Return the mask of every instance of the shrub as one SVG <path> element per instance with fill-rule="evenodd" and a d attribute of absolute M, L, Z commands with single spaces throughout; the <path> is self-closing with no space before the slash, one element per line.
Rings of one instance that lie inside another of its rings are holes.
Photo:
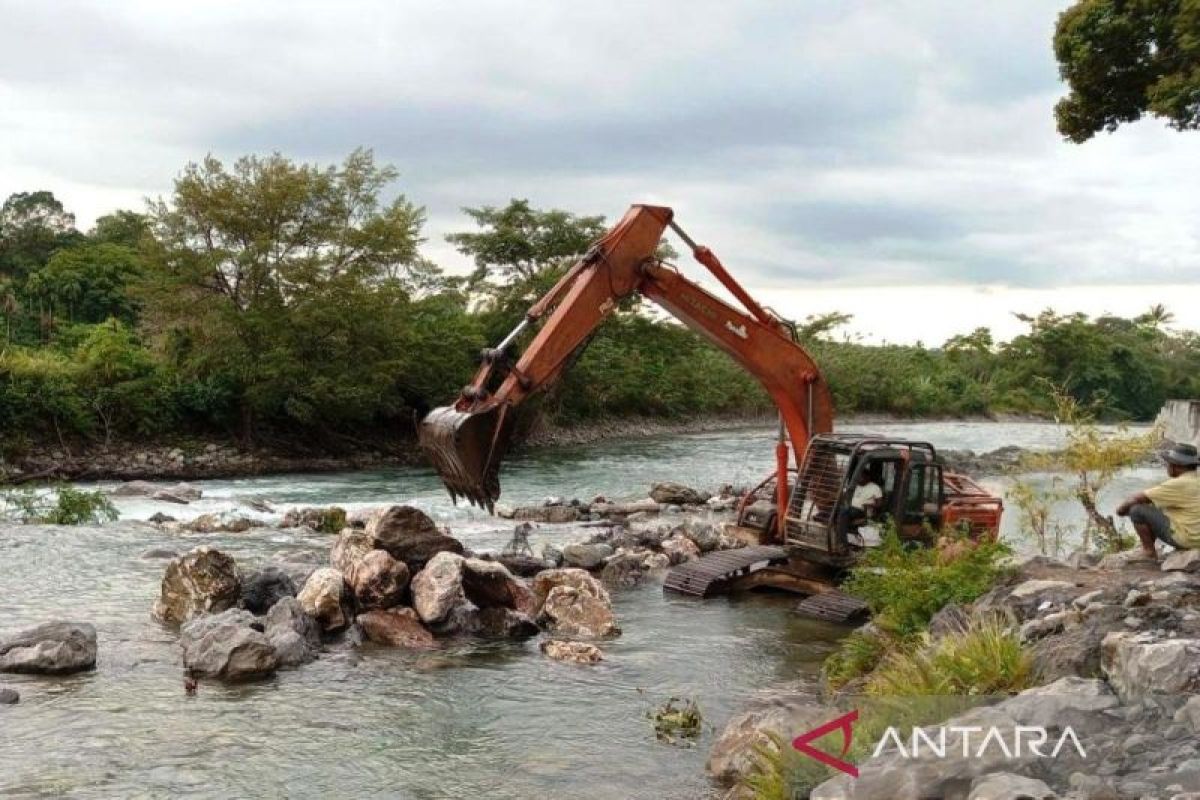
<path fill-rule="evenodd" d="M 14 520 L 29 524 L 79 525 L 96 524 L 116 520 L 119 515 L 109 498 L 100 490 L 89 491 L 77 489 L 67 485 L 58 486 L 53 495 L 26 488 L 5 491 L 0 497 L 0 519 Z"/>
<path fill-rule="evenodd" d="M 966 604 L 974 600 L 988 590 L 1002 573 L 1001 559 L 1012 552 L 1003 542 L 981 542 L 958 548 L 953 558 L 948 558 L 937 548 L 916 547 L 902 541 L 893 529 L 885 532 L 880 546 L 869 551 L 853 570 L 844 588 L 865 601 L 874 615 L 875 623 L 884 630 L 902 638 L 911 636 L 923 630 L 936 612 L 950 603 Z"/>

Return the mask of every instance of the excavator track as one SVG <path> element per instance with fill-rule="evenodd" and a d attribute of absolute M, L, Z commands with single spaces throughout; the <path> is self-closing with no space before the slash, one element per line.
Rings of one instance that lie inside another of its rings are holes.
<path fill-rule="evenodd" d="M 865 620 L 869 615 L 869 608 L 863 601 L 837 590 L 832 590 L 807 597 L 796 606 L 795 611 L 801 615 L 824 621 L 838 623 L 850 623 Z"/>
<path fill-rule="evenodd" d="M 664 582 L 664 590 L 697 597 L 706 597 L 723 592 L 730 581 L 773 565 L 783 564 L 789 559 L 785 548 L 774 546 L 751 546 L 742 548 L 712 553 L 695 560 L 678 565 L 669 571 Z"/>

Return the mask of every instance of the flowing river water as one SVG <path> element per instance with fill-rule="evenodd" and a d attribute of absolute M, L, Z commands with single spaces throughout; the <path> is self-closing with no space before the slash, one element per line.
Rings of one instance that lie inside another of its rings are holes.
<path fill-rule="evenodd" d="M 846 629 L 796 617 L 790 596 L 758 594 L 700 602 L 664 595 L 657 584 L 613 592 L 623 636 L 603 645 L 606 661 L 590 668 L 561 664 L 541 656 L 535 642 L 450 642 L 434 653 L 333 646 L 318 661 L 261 683 L 231 687 L 205 682 L 196 696 L 185 696 L 175 634 L 148 617 L 165 562 L 142 557 L 152 547 L 182 552 L 201 543 L 220 547 L 249 568 L 297 551 L 328 552 L 330 537 L 262 527 L 243 534 L 173 534 L 140 521 L 158 510 L 183 519 L 205 512 L 234 510 L 253 516 L 243 502 L 262 497 L 278 508 L 336 504 L 351 508 L 403 501 L 424 508 L 474 550 L 499 549 L 511 534 L 511 524 L 450 503 L 431 471 L 402 468 L 359 473 L 286 475 L 196 482 L 205 498 L 187 507 L 119 497 L 122 521 L 100 527 L 11 526 L 0 528 L 0 635 L 55 618 L 93 622 L 100 638 L 97 670 L 64 678 L 0 676 L 23 695 L 18 706 L 0 706 L 0 796 L 215 797 L 579 798 L 701 798 L 713 795 L 702 766 L 715 732 L 751 698 L 810 681 Z M 506 503 L 540 502 L 545 496 L 637 498 L 656 480 L 672 479 L 702 488 L 757 482 L 771 467 L 773 431 L 754 429 L 623 441 L 531 452 L 510 459 L 502 477 Z M 873 425 L 874 431 L 929 440 L 939 447 L 984 451 L 1008 444 L 1046 450 L 1061 445 L 1062 432 L 1050 424 L 932 423 Z M 646 712 L 673 695 L 698 700 L 707 730 L 692 749 L 656 742 Z M 541 526 L 532 537 L 533 544 L 577 541 L 587 534 L 570 526 Z M 1119 477 L 1104 502 L 1157 478 L 1157 471 L 1143 468 Z M 1007 514 L 1005 535 L 1015 537 L 1016 514 Z M 1003 479 L 983 480 L 989 487 L 1003 492 Z"/>

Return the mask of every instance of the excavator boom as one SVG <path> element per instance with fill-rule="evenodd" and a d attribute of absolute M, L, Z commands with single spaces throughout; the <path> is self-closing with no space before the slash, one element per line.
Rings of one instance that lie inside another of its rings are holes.
<path fill-rule="evenodd" d="M 809 354 L 796 342 L 791 327 L 754 301 L 707 248 L 694 243 L 674 221 L 671 208 L 637 204 L 527 312 L 525 319 L 495 348 L 484 351 L 480 368 L 452 405 L 432 410 L 419 427 L 419 442 L 451 494 L 492 510 L 500 492 L 499 468 L 512 436 L 512 410 L 531 394 L 556 380 L 602 321 L 617 308 L 618 301 L 636 292 L 655 302 L 729 354 L 764 386 L 781 413 L 781 432 L 777 455 L 780 498 L 786 498 L 789 442 L 793 462 L 798 466 L 811 435 L 832 430 L 832 405 L 828 387 Z M 732 306 L 655 258 L 659 242 L 668 226 L 681 236 L 695 257 L 741 302 L 745 311 Z M 522 331 L 541 322 L 540 328 L 515 364 L 510 353 Z"/>

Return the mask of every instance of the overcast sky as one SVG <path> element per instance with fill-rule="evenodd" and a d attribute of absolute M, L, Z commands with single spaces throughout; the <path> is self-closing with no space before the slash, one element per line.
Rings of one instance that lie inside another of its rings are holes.
<path fill-rule="evenodd" d="M 1080 146 L 1064 143 L 1054 130 L 1052 105 L 1062 93 L 1049 41 L 1062 1 L 1010 0 L 1001 3 L 917 2 L 419 2 L 0 2 L 0 194 L 50 188 L 86 226 L 113 207 L 143 208 L 145 197 L 165 194 L 183 165 L 210 152 L 221 158 L 277 150 L 298 160 L 336 161 L 361 144 L 402 172 L 395 189 L 428 209 L 426 253 L 450 270 L 466 266 L 441 237 L 466 225 L 459 208 L 526 197 L 536 205 L 618 217 L 631 201 L 674 205 L 679 221 L 767 303 L 793 318 L 836 309 L 856 314 L 854 330 L 876 340 L 941 342 L 950 334 L 989 324 L 1005 338 L 1022 329 L 1009 312 L 1044 308 L 1132 314 L 1163 301 L 1187 327 L 1200 328 L 1200 293 L 1193 285 L 1200 244 L 1200 132 L 1181 135 L 1150 119 Z"/>

